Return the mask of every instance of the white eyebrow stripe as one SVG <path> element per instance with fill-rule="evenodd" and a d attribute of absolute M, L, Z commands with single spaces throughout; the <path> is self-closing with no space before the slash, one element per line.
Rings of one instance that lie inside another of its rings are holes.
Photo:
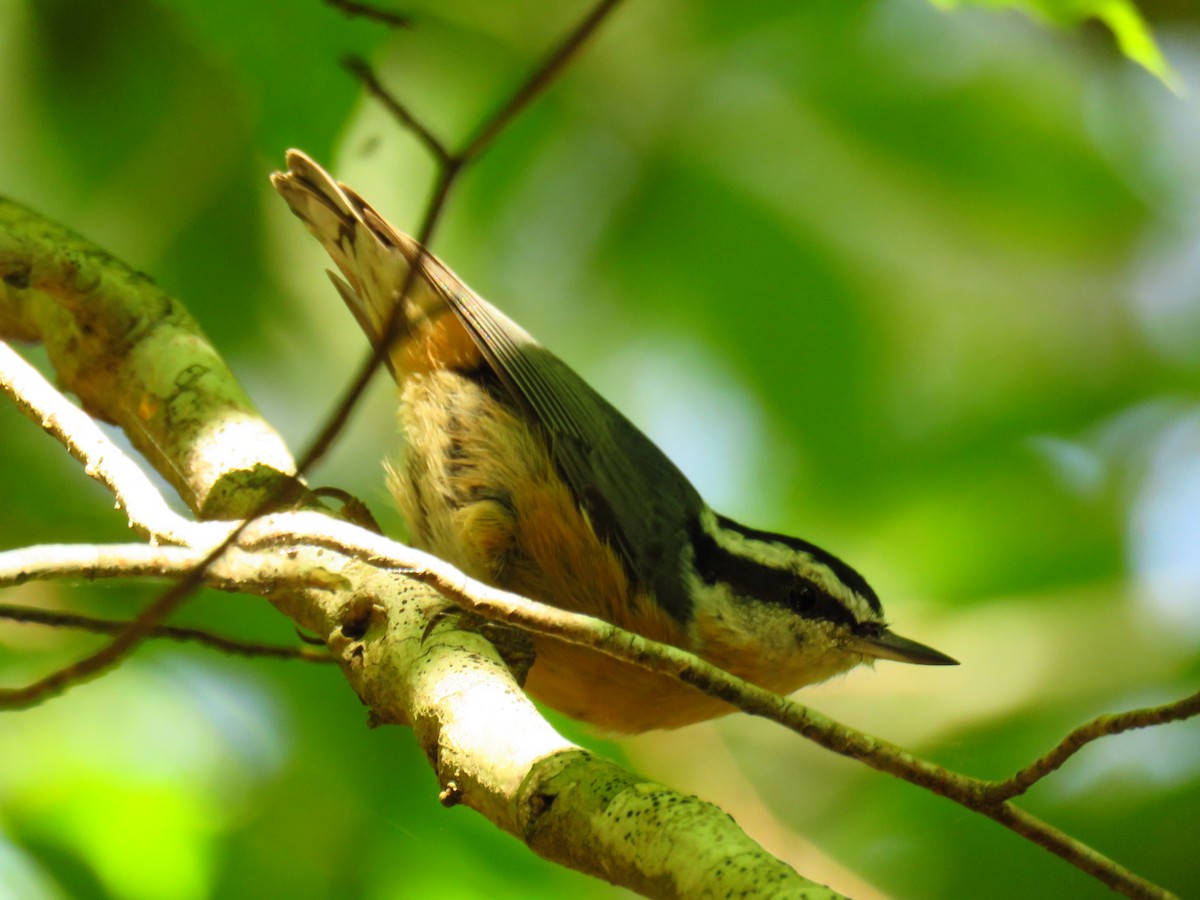
<path fill-rule="evenodd" d="M 701 525 L 722 549 L 732 554 L 755 561 L 765 566 L 796 575 L 812 582 L 828 594 L 841 602 L 859 623 L 882 622 L 882 615 L 873 608 L 866 599 L 844 583 L 829 566 L 809 553 L 780 542 L 765 541 L 749 537 L 737 531 L 720 527 L 712 510 L 707 508 L 701 515 Z"/>

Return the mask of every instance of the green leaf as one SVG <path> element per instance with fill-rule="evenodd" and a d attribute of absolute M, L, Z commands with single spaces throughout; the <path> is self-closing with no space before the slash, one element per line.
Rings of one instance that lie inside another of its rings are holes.
<path fill-rule="evenodd" d="M 1076 26 L 1089 19 L 1096 19 L 1108 27 L 1122 53 L 1154 75 L 1173 91 L 1178 92 L 1181 85 L 1177 75 L 1161 52 L 1146 20 L 1132 0 L 931 0 L 935 5 L 948 9 L 969 5 L 992 8 L 1016 8 L 1040 21 L 1066 28 Z"/>

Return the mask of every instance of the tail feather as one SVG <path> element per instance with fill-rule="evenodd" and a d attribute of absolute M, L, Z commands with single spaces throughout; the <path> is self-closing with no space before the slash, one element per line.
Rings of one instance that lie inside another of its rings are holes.
<path fill-rule="evenodd" d="M 470 371 L 486 363 L 483 349 L 464 322 L 458 308 L 482 303 L 454 274 L 410 237 L 396 230 L 354 191 L 339 183 L 302 152 L 291 149 L 286 158 L 290 170 L 272 175 L 274 186 L 331 257 L 341 275 L 330 271 L 330 279 L 374 346 L 389 341 L 387 363 L 398 380 L 412 373 L 448 368 Z M 413 265 L 420 265 L 415 278 L 408 277 Z M 513 333 L 525 334 L 512 324 Z"/>
<path fill-rule="evenodd" d="M 334 180 L 325 170 L 299 150 L 290 150 L 286 157 L 289 171 L 272 174 L 272 183 L 293 211 L 325 248 L 340 274 L 329 271 L 330 279 L 370 340 L 376 345 L 385 339 L 385 332 L 390 326 L 392 345 L 389 362 L 395 373 L 404 352 L 408 351 L 416 320 L 432 320 L 443 311 L 444 304 L 426 278 L 413 278 L 404 316 L 394 314 L 412 263 L 418 256 L 418 243 L 395 230 L 352 190 Z"/>

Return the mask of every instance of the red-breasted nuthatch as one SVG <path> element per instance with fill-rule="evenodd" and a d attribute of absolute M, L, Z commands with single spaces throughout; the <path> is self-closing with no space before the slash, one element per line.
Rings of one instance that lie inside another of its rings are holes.
<path fill-rule="evenodd" d="M 482 581 L 558 607 L 591 615 L 652 639 L 678 646 L 765 688 L 785 694 L 879 658 L 928 665 L 953 665 L 955 659 L 889 631 L 877 596 L 861 575 L 838 558 L 806 541 L 745 527 L 713 512 L 682 473 L 645 435 L 527 332 L 471 290 L 413 239 L 397 231 L 356 194 L 299 151 L 287 154 L 288 172 L 273 175 L 273 184 L 330 255 L 341 274 L 329 276 L 366 334 L 377 345 L 383 340 L 411 266 L 421 259 L 393 331 L 387 362 L 401 390 L 399 417 L 408 442 L 402 459 L 388 464 L 388 483 L 409 525 L 411 541 Z M 536 657 L 525 686 L 533 696 L 574 717 L 618 733 L 675 727 L 731 712 L 732 707 L 675 680 L 553 638 L 534 637 Z"/>

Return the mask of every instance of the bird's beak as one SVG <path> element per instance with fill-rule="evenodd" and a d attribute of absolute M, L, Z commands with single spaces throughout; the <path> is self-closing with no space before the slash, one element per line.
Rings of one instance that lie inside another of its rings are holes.
<path fill-rule="evenodd" d="M 879 634 L 871 637 L 855 636 L 850 639 L 848 649 L 876 658 L 893 660 L 918 665 L 959 665 L 958 661 L 928 646 L 895 634 L 885 629 Z"/>

